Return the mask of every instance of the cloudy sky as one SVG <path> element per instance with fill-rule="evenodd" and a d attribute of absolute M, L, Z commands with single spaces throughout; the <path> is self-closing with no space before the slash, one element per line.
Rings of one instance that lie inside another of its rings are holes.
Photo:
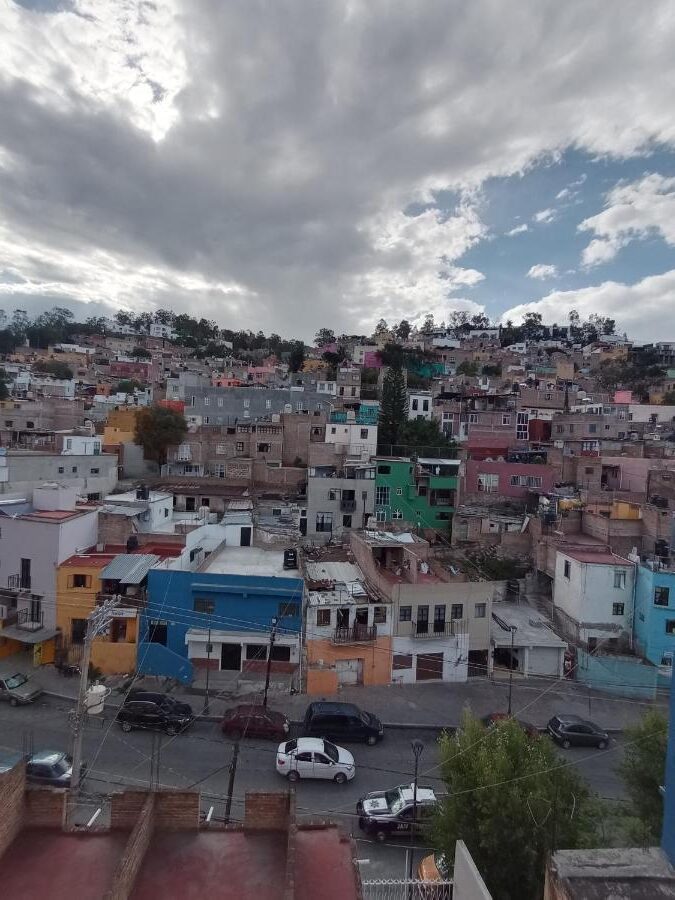
<path fill-rule="evenodd" d="M 570 308 L 610 315 L 636 339 L 675 338 L 675 5 L 669 0 L 613 0 L 610 15 L 605 0 L 519 0 L 414 0 L 0 0 L 0 307 L 34 312 L 56 304 L 69 306 L 80 316 L 163 306 L 215 319 L 224 327 L 260 329 L 309 338 L 320 325 L 348 332 L 370 331 L 378 319 L 418 321 L 429 311 L 441 322 L 456 308 L 485 312 L 495 320 L 517 319 L 528 311 L 541 311 L 546 321 L 564 322 Z"/>

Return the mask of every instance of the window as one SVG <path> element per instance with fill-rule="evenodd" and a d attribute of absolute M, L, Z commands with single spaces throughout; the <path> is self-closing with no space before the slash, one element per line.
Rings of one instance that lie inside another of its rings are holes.
<path fill-rule="evenodd" d="M 333 520 L 332 513 L 320 512 L 316 514 L 316 522 L 315 531 L 318 533 L 332 532 L 332 528 Z"/>
<path fill-rule="evenodd" d="M 271 399 L 266 399 L 266 409 L 271 409 L 272 403 Z"/>
<path fill-rule="evenodd" d="M 403 494 L 403 488 L 401 487 L 397 487 L 396 490 L 396 495 L 398 496 L 402 496 Z"/>
<path fill-rule="evenodd" d="M 203 424 L 206 425 L 210 424 L 210 417 L 208 416 L 204 416 L 203 419 Z"/>
<path fill-rule="evenodd" d="M 331 609 L 318 609 L 316 616 L 316 622 L 317 626 L 331 626 Z"/>
<path fill-rule="evenodd" d="M 379 522 L 386 522 L 386 512 L 383 510 L 376 510 L 376 521 Z"/>
<path fill-rule="evenodd" d="M 593 467 L 587 467 L 584 469 L 584 473 L 587 475 L 591 475 L 595 472 L 594 471 Z"/>
<path fill-rule="evenodd" d="M 451 604 L 451 620 L 458 620 L 462 618 L 463 614 L 463 604 Z"/>
<path fill-rule="evenodd" d="M 257 452 L 262 453 L 269 453 L 270 451 L 270 446 L 272 446 L 268 443 L 258 443 L 257 446 Z"/>
<path fill-rule="evenodd" d="M 217 399 L 217 403 L 218 407 L 223 407 L 223 402 L 224 402 L 222 397 L 218 397 Z"/>
<path fill-rule="evenodd" d="M 259 660 L 266 660 L 267 656 L 267 646 L 258 644 L 248 644 L 246 647 L 246 660 L 252 661 Z"/>
<path fill-rule="evenodd" d="M 210 399 L 207 395 L 207 397 L 204 397 L 204 406 L 209 406 L 210 404 Z"/>
<path fill-rule="evenodd" d="M 561 424 L 557 425 L 556 426 L 556 433 L 560 434 L 564 433 L 564 425 L 559 425 Z"/>
<path fill-rule="evenodd" d="M 67 586 L 75 588 L 85 588 L 90 587 L 91 583 L 91 576 L 83 574 L 73 574 L 69 579 L 70 584 Z"/>
<path fill-rule="evenodd" d="M 510 482 L 511 486 L 517 486 L 537 488 L 542 486 L 542 476 L 522 475 L 512 475 L 510 478 Z"/>
<path fill-rule="evenodd" d="M 29 428 L 34 428 L 34 422 L 32 421 L 27 421 L 26 423 L 26 427 Z"/>
<path fill-rule="evenodd" d="M 429 403 L 428 399 L 424 399 L 422 408 L 425 413 L 429 410 Z"/>
<path fill-rule="evenodd" d="M 497 474 L 487 473 L 478 473 L 478 492 L 497 492 L 499 485 L 499 477 Z"/>
<path fill-rule="evenodd" d="M 597 431 L 597 426 L 594 422 L 593 424 L 589 424 L 588 428 L 588 432 L 591 434 L 595 434 Z"/>
<path fill-rule="evenodd" d="M 392 519 L 395 520 L 400 520 L 403 518 L 401 509 L 394 509 L 392 515 Z"/>
<path fill-rule="evenodd" d="M 474 618 L 486 618 L 486 603 L 476 603 L 474 609 Z"/>
<path fill-rule="evenodd" d="M 299 604 L 295 602 L 287 602 L 285 601 L 278 604 L 278 617 L 284 618 L 297 617 L 299 614 Z"/>
<path fill-rule="evenodd" d="M 169 515 L 169 511 L 168 508 L 165 508 L 164 511 L 164 516 L 166 519 Z"/>
<path fill-rule="evenodd" d="M 13 427 L 13 420 L 5 420 L 5 426 L 10 428 Z"/>
<path fill-rule="evenodd" d="M 77 473 L 77 466 L 73 466 L 72 469 L 72 473 Z"/>
<path fill-rule="evenodd" d="M 378 506 L 386 506 L 390 504 L 390 488 L 387 486 L 376 486 L 376 490 L 375 503 Z"/>
<path fill-rule="evenodd" d="M 204 613 L 211 615 L 215 612 L 215 601 L 207 599 L 195 598 L 193 604 L 193 609 L 195 612 Z"/>
<path fill-rule="evenodd" d="M 614 589 L 625 589 L 626 585 L 626 574 L 625 570 L 621 569 L 615 569 L 614 572 Z"/>
<path fill-rule="evenodd" d="M 564 564 L 564 571 L 563 573 L 565 578 L 570 579 L 571 573 L 571 564 L 569 561 L 565 561 Z"/>
<path fill-rule="evenodd" d="M 272 511 L 272 516 L 273 516 L 277 517 L 282 515 L 282 509 L 280 508 L 273 508 Z"/>
<path fill-rule="evenodd" d="M 503 426 L 507 426 L 511 424 L 511 415 L 509 414 L 503 414 L 502 417 L 502 424 Z"/>
<path fill-rule="evenodd" d="M 670 619 L 665 621 L 665 633 L 671 635 L 675 635 L 675 619 Z"/>
<path fill-rule="evenodd" d="M 244 442 L 242 441 L 237 441 L 235 447 L 236 445 L 236 452 L 240 452 L 244 451 Z"/>
<path fill-rule="evenodd" d="M 618 603 L 613 603 L 612 608 L 612 616 L 624 616 L 624 602 Z"/>
<path fill-rule="evenodd" d="M 159 620 L 150 620 L 149 624 L 148 639 L 149 643 L 157 643 L 166 646 L 167 640 L 167 623 Z"/>
<path fill-rule="evenodd" d="M 223 443 L 217 443 L 215 451 L 217 455 L 225 455 L 226 451 L 226 445 Z"/>
<path fill-rule="evenodd" d="M 374 616 L 373 620 L 374 624 L 385 624 L 387 620 L 386 607 L 384 606 L 375 606 L 374 611 Z"/>
<path fill-rule="evenodd" d="M 468 418 L 469 424 L 477 424 L 478 422 L 478 414 L 476 413 L 470 413 Z"/>
<path fill-rule="evenodd" d="M 411 403 L 411 407 L 413 411 L 417 411 L 418 409 L 418 400 L 417 398 L 413 398 Z"/>
<path fill-rule="evenodd" d="M 413 665 L 413 654 L 394 654 L 392 660 L 392 668 L 394 671 L 404 669 L 412 669 Z"/>
<path fill-rule="evenodd" d="M 412 619 L 412 606 L 401 606 L 399 610 L 399 622 L 410 622 Z"/>
<path fill-rule="evenodd" d="M 663 651 L 662 657 L 660 665 L 663 666 L 673 668 L 673 653 L 670 651 Z"/>
<path fill-rule="evenodd" d="M 73 445 L 72 439 L 67 439 L 66 442 L 66 449 L 72 449 L 72 443 Z"/>
<path fill-rule="evenodd" d="M 62 466 L 58 467 L 58 473 L 60 474 L 64 474 L 65 470 L 66 469 Z"/>
<path fill-rule="evenodd" d="M 345 514 L 342 518 L 342 526 L 345 528 L 351 528 L 352 526 L 352 515 L 350 514 Z"/>
<path fill-rule="evenodd" d="M 669 603 L 669 587 L 657 586 L 654 591 L 654 605 L 667 607 Z"/>
<path fill-rule="evenodd" d="M 296 410 L 297 412 L 301 412 L 303 409 L 303 402 L 301 401 L 296 401 Z"/>
<path fill-rule="evenodd" d="M 100 471 L 100 469 L 98 468 L 91 468 L 90 470 L 90 474 L 94 475 L 98 475 Z"/>
<path fill-rule="evenodd" d="M 378 465 L 377 470 L 378 474 L 390 474 L 391 472 L 391 466 L 389 465 Z"/>
<path fill-rule="evenodd" d="M 243 405 L 244 409 L 249 409 L 250 407 L 250 399 L 244 399 L 243 401 Z"/>
<path fill-rule="evenodd" d="M 367 428 L 364 428 L 360 429 L 360 438 L 363 440 L 367 440 L 369 436 L 369 429 Z"/>
<path fill-rule="evenodd" d="M 328 492 L 327 499 L 330 501 L 334 501 L 339 499 L 340 491 L 337 489 L 330 489 Z"/>

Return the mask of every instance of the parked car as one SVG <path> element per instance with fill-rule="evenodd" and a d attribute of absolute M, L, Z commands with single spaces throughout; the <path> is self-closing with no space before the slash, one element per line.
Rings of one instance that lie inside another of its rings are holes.
<path fill-rule="evenodd" d="M 70 787 L 72 772 L 72 757 L 64 752 L 48 750 L 44 750 L 33 754 L 28 758 L 26 765 L 26 777 L 28 782 L 41 785 L 65 788 Z M 82 776 L 86 771 L 86 763 L 82 762 L 80 771 Z"/>
<path fill-rule="evenodd" d="M 294 782 L 300 779 L 320 779 L 331 780 L 341 784 L 354 778 L 355 774 L 354 758 L 350 752 L 324 739 L 303 737 L 280 744 L 277 751 L 276 768 L 278 773 L 287 777 L 289 781 Z"/>
<path fill-rule="evenodd" d="M 551 718 L 546 729 L 551 737 L 565 749 L 571 746 L 594 746 L 602 750 L 609 744 L 609 736 L 607 732 L 595 724 L 576 715 L 559 715 Z"/>
<path fill-rule="evenodd" d="M 483 717 L 481 721 L 488 728 L 492 728 L 509 719 L 513 719 L 530 737 L 540 737 L 540 731 L 536 726 L 526 721 L 518 719 L 501 712 L 496 712 Z"/>
<path fill-rule="evenodd" d="M 452 886 L 448 883 L 452 877 L 444 853 L 436 852 L 426 856 L 420 861 L 417 871 L 417 876 L 420 881 L 424 882 L 423 889 L 420 885 L 420 895 L 429 900 L 450 900 L 452 893 Z"/>
<path fill-rule="evenodd" d="M 224 734 L 231 739 L 236 740 L 244 736 L 274 739 L 279 740 L 288 736 L 290 729 L 289 719 L 283 714 L 259 705 L 239 705 L 225 711 L 221 727 Z"/>
<path fill-rule="evenodd" d="M 356 809 L 359 820 L 359 827 L 367 833 L 375 836 L 380 842 L 391 836 L 409 835 L 412 829 L 415 833 L 420 832 L 428 822 L 437 805 L 437 797 L 432 789 L 418 786 L 416 802 L 417 806 L 415 818 L 413 817 L 414 805 L 414 783 L 397 786 L 391 790 L 371 792 L 358 800 Z"/>
<path fill-rule="evenodd" d="M 10 675 L 4 674 L 0 676 L 0 699 L 7 700 L 13 706 L 28 704 L 34 701 L 43 694 L 43 690 L 40 684 L 28 676 L 18 672 Z"/>
<path fill-rule="evenodd" d="M 159 730 L 165 731 L 169 735 L 174 735 L 185 730 L 194 721 L 194 716 L 190 708 L 189 713 L 185 710 L 168 703 L 159 703 L 148 700 L 127 699 L 116 715 L 123 731 L 128 732 L 135 728 Z"/>
<path fill-rule="evenodd" d="M 125 698 L 125 702 L 132 701 L 140 701 L 153 702 L 165 706 L 170 706 L 174 710 L 190 716 L 194 715 L 192 708 L 187 702 L 181 701 L 170 694 L 159 692 L 148 691 L 141 689 L 131 689 Z"/>
<path fill-rule="evenodd" d="M 380 720 L 371 713 L 362 711 L 354 704 L 339 702 L 318 701 L 310 704 L 306 711 L 304 719 L 304 731 L 306 735 L 325 737 L 335 741 L 365 741 L 368 745 L 373 745 L 384 738 L 384 729 Z"/>

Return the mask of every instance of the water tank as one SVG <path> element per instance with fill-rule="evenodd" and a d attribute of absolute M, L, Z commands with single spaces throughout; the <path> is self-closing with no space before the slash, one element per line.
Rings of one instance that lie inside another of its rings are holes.
<path fill-rule="evenodd" d="M 88 715 L 98 715 L 102 713 L 104 709 L 104 702 L 111 690 L 103 685 L 96 684 L 88 688 L 85 698 L 85 707 Z"/>
<path fill-rule="evenodd" d="M 133 553 L 138 549 L 139 545 L 138 537 L 133 534 L 128 537 L 126 544 L 126 549 L 127 553 Z"/>

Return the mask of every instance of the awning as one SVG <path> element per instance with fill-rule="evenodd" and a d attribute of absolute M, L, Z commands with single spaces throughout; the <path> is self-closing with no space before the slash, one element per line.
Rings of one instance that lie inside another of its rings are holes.
<path fill-rule="evenodd" d="M 0 632 L 0 637 L 6 638 L 20 642 L 24 644 L 34 645 L 50 639 L 56 636 L 57 632 L 57 628 L 42 628 L 32 631 L 27 630 L 17 626 L 4 627 Z"/>

